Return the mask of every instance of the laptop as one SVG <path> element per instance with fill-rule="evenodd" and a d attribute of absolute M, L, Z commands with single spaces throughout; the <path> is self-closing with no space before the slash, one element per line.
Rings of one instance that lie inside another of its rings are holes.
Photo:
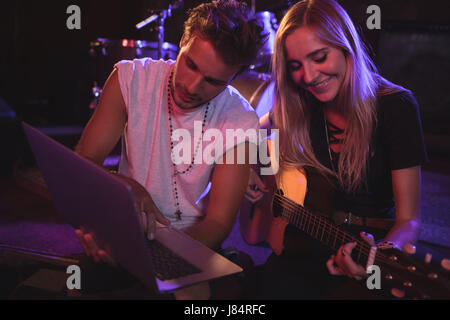
<path fill-rule="evenodd" d="M 101 167 L 78 155 L 68 148 L 60 144 L 34 128 L 22 122 L 23 129 L 48 188 L 55 206 L 64 219 L 74 227 L 94 234 L 99 246 L 107 251 L 121 267 L 125 269 L 156 293 L 170 293 L 183 287 L 241 272 L 242 268 L 175 228 L 158 224 L 155 235 L 155 240 L 148 240 L 140 221 L 140 216 L 134 207 L 134 197 L 130 186 Z M 175 268 L 175 275 L 170 274 Z"/>

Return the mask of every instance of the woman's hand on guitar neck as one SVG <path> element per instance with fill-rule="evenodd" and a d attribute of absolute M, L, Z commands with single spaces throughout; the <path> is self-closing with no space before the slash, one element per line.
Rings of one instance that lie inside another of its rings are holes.
<path fill-rule="evenodd" d="M 245 197 L 248 200 L 252 203 L 255 203 L 259 201 L 263 198 L 264 194 L 265 193 L 269 191 L 261 179 L 258 175 L 254 170 L 255 169 L 251 169 L 250 172 L 249 182 L 246 190 Z"/>
<path fill-rule="evenodd" d="M 331 275 L 345 275 L 349 277 L 357 280 L 361 280 L 367 276 L 366 269 L 365 271 L 364 267 L 355 263 L 351 256 L 352 250 L 356 246 L 356 242 L 350 242 L 340 247 L 337 252 L 336 255 L 332 255 L 326 263 L 327 267 Z M 374 237 L 370 234 L 361 232 L 362 239 L 369 243 L 372 247 L 375 245 Z"/>

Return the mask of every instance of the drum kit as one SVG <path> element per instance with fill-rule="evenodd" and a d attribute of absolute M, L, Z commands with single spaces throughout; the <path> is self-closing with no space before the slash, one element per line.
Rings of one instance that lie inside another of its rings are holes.
<path fill-rule="evenodd" d="M 178 53 L 178 46 L 164 41 L 160 49 L 157 42 L 127 39 L 115 40 L 104 38 L 98 38 L 97 40 L 90 43 L 90 56 L 94 59 L 95 76 L 92 90 L 93 100 L 90 104 L 89 108 L 94 110 L 97 105 L 102 91 L 103 86 L 112 70 L 114 65 L 121 60 L 132 60 L 136 58 L 142 58 L 149 57 L 154 59 L 175 60 Z"/>
<path fill-rule="evenodd" d="M 164 21 L 172 16 L 172 10 L 183 9 L 183 0 L 174 0 L 167 9 L 152 11 L 152 15 L 137 24 L 135 28 L 139 29 L 152 24 L 152 30 L 158 31 L 158 42 L 130 39 L 121 39 L 117 40 L 104 38 L 98 38 L 90 43 L 89 53 L 93 60 L 95 76 L 92 89 L 93 99 L 89 107 L 93 111 L 97 105 L 104 85 L 115 63 L 121 60 L 132 60 L 136 58 L 142 58 L 149 57 L 154 59 L 175 60 L 179 50 L 178 46 L 168 42 L 164 42 Z M 269 11 L 255 12 L 255 17 L 264 28 L 264 32 L 268 34 L 267 41 L 258 54 L 256 59 L 250 69 L 237 77 L 231 84 L 248 100 L 260 117 L 270 110 L 273 104 L 274 90 L 274 84 L 271 78 L 271 72 L 270 68 L 276 32 L 278 28 L 277 19 L 274 13 Z M 251 8 L 255 10 L 254 1 Z"/>

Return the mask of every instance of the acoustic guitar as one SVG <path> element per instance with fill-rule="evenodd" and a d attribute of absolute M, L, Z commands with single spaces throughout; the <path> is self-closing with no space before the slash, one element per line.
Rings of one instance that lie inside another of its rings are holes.
<path fill-rule="evenodd" d="M 354 236 L 335 224 L 330 218 L 333 190 L 332 185 L 321 174 L 307 168 L 301 170 L 293 168 L 282 170 L 276 175 L 268 175 L 262 176 L 263 182 L 270 191 L 258 202 L 254 205 L 245 199 L 240 209 L 240 229 L 244 240 L 249 244 L 257 244 L 265 241 L 270 245 L 275 254 L 279 255 L 283 252 L 286 227 L 290 224 L 309 236 L 335 251 L 342 245 L 349 242 L 357 243 L 352 252 L 352 258 L 359 264 L 367 268 L 371 265 L 379 266 L 382 276 L 382 289 L 389 289 L 396 298 L 439 299 L 450 299 L 450 259 L 436 259 L 436 253 L 423 252 L 420 247 L 408 245 L 402 251 L 392 247 L 387 249 L 380 250 L 371 246 L 364 240 Z"/>

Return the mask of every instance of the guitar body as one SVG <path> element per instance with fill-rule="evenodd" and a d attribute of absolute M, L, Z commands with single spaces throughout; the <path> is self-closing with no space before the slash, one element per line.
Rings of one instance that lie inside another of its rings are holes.
<path fill-rule="evenodd" d="M 287 198 L 298 204 L 326 214 L 332 211 L 333 189 L 329 181 L 313 170 L 309 169 L 305 169 L 299 170 L 295 168 L 283 169 L 275 176 L 271 175 L 261 176 L 262 180 L 270 192 L 266 193 L 261 201 L 255 204 L 245 199 L 240 209 L 240 228 L 243 239 L 249 244 L 255 244 L 265 242 L 269 243 L 273 251 L 278 255 L 282 253 L 284 245 L 285 231 L 288 224 L 287 220 L 273 215 L 273 195 L 278 192 Z"/>

